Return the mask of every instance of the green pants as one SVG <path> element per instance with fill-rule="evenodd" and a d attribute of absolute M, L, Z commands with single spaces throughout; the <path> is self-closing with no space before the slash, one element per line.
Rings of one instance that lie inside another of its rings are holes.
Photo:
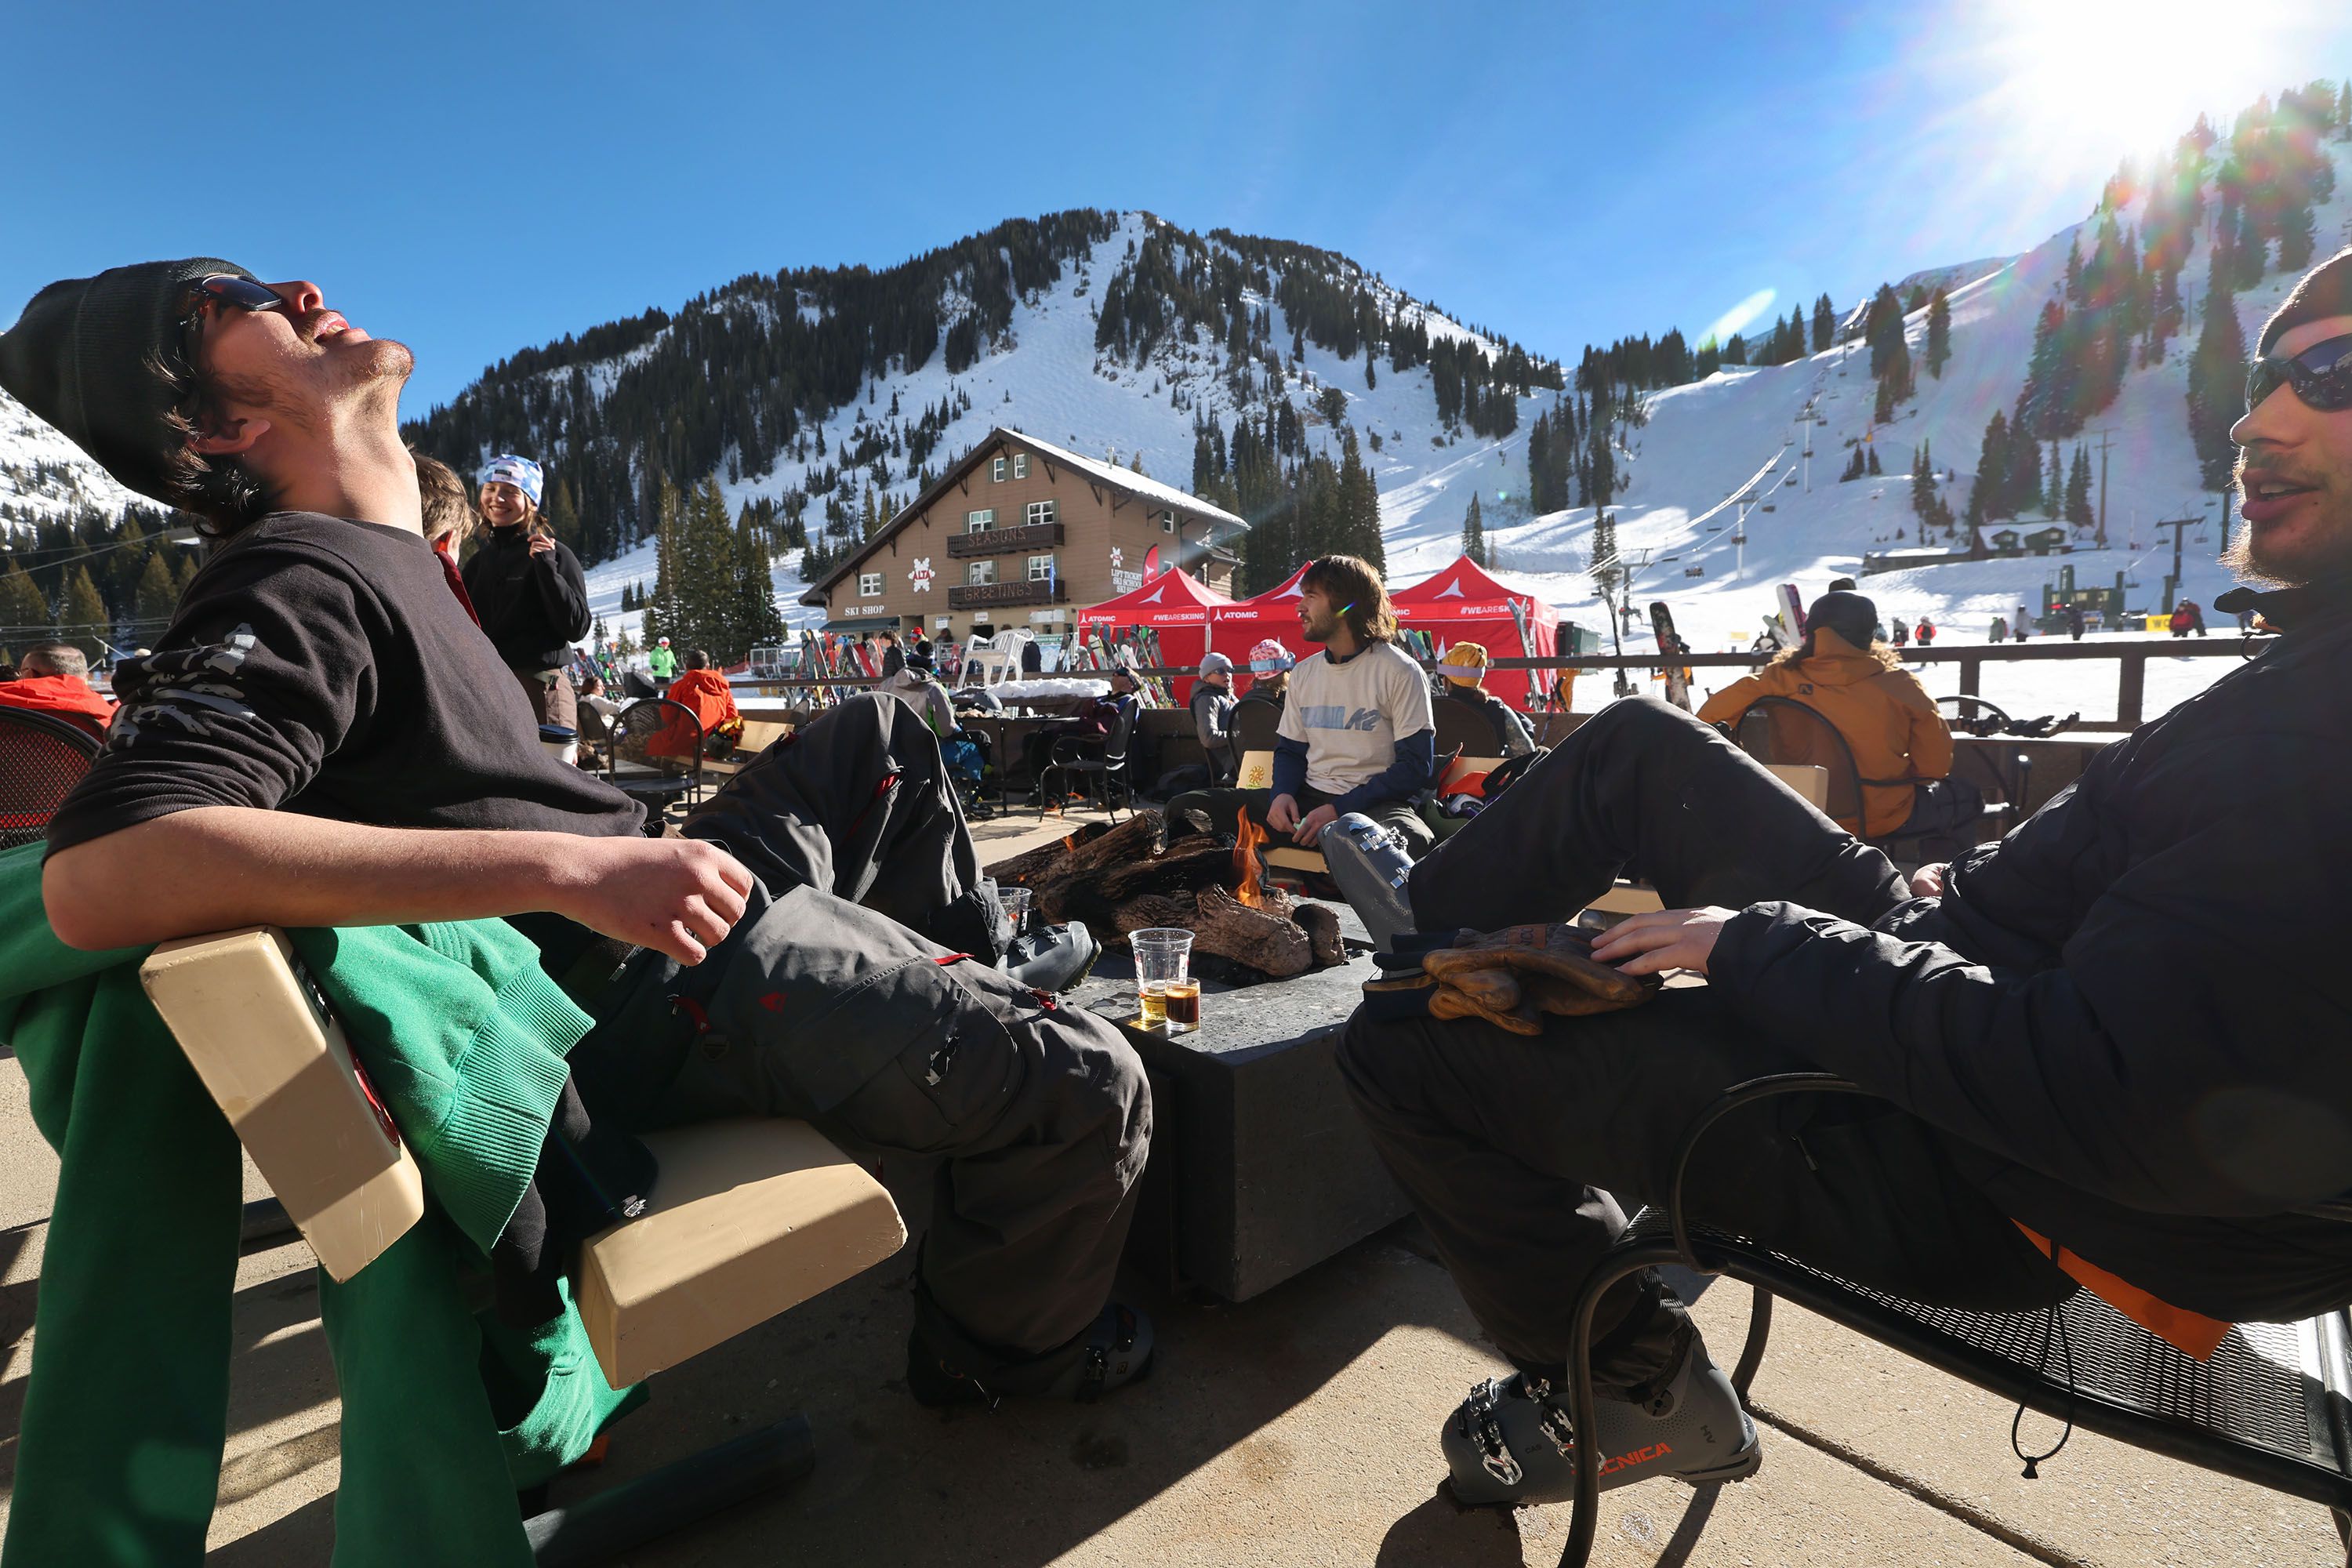
<path fill-rule="evenodd" d="M 226 1437 L 232 1303 L 238 1245 L 242 1169 L 236 1137 L 142 995 L 131 963 L 29 996 L 24 1008 L 79 1010 L 79 1028 L 13 1028 L 30 1084 L 34 1121 L 63 1162 L 41 1269 L 34 1363 L 23 1415 L 4 1568 L 194 1568 L 203 1561 Z M 540 1409 L 504 1444 L 480 1372 L 482 1334 L 459 1289 L 457 1233 L 436 1212 L 344 1285 L 320 1276 L 322 1318 L 341 1394 L 341 1478 L 335 1508 L 337 1568 L 453 1563 L 529 1568 L 514 1494 L 580 1452 L 617 1403 L 590 1358 L 547 1356 L 518 1372 L 541 1385 Z M 30 1047 L 30 1039 L 63 1037 L 73 1045 Z"/>

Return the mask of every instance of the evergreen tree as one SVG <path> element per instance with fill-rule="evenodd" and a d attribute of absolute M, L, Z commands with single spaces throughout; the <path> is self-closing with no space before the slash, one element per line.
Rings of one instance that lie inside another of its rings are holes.
<path fill-rule="evenodd" d="M 1928 373 L 1932 378 L 1940 379 L 1941 372 L 1950 356 L 1950 310 L 1948 293 L 1944 287 L 1938 286 L 1930 300 L 1925 357 Z"/>
<path fill-rule="evenodd" d="M 679 560 L 682 527 L 680 497 L 665 478 L 656 489 L 655 511 L 656 575 L 651 595 L 643 601 L 645 639 L 650 647 L 665 637 L 671 638 L 674 647 L 684 642 L 686 625 L 679 590 L 682 563 Z"/>
<path fill-rule="evenodd" d="M 2236 264 L 2234 284 L 2240 289 L 2252 287 L 2260 282 L 2267 268 L 2267 245 L 2259 229 L 2252 208 L 2250 205 L 2240 209 L 2239 229 L 2231 248 L 2232 258 Z"/>
<path fill-rule="evenodd" d="M 560 476 L 552 490 L 546 513 L 547 525 L 557 540 L 578 554 L 586 554 L 587 545 L 582 535 L 582 524 L 568 479 Z"/>
<path fill-rule="evenodd" d="M 132 618 L 142 624 L 139 640 L 152 641 L 155 631 L 170 619 L 178 604 L 178 593 L 169 567 L 161 553 L 149 555 L 135 587 L 131 607 Z"/>
<path fill-rule="evenodd" d="M 1343 549 L 1369 562 L 1377 570 L 1385 572 L 1385 556 L 1377 486 L 1362 459 L 1355 431 L 1350 426 L 1343 432 L 1342 457 L 1337 482 L 1338 500 L 1341 517 Z"/>
<path fill-rule="evenodd" d="M 2228 485 L 2237 453 L 2228 433 L 2242 412 L 2247 353 L 2232 291 L 2228 285 L 2226 258 L 2216 256 L 2209 280 L 2199 336 L 2188 366 L 2188 426 L 2200 462 L 2201 481 L 2208 490 L 2219 491 Z"/>
<path fill-rule="evenodd" d="M 2063 519 L 2071 525 L 2085 528 L 2092 526 L 2095 521 L 2091 500 L 2092 478 L 2087 448 L 2078 444 L 2074 450 L 2065 488 L 2063 510 Z"/>
<path fill-rule="evenodd" d="M 1833 345 L 1836 324 L 1834 309 L 1828 294 L 1824 291 L 1816 300 L 1811 316 L 1811 351 L 1817 355 Z"/>
<path fill-rule="evenodd" d="M 1598 596 L 1612 608 L 1613 618 L 1618 586 L 1622 581 L 1622 568 L 1618 557 L 1614 516 L 1604 509 L 1596 512 L 1592 534 L 1591 555 L 1589 569 Z"/>
<path fill-rule="evenodd" d="M 2297 204 L 2289 207 L 2282 214 L 2279 244 L 2279 261 L 2282 271 L 2299 273 L 2310 265 L 2315 249 L 2315 229 L 2312 210 L 2307 205 Z"/>
<path fill-rule="evenodd" d="M 747 657 L 751 647 L 782 642 L 787 631 L 773 592 L 771 556 L 765 534 L 754 520 L 745 519 L 736 524 L 733 531 L 734 590 L 724 645 L 717 649 L 723 662 L 732 664 Z"/>
<path fill-rule="evenodd" d="M 1473 562 L 1482 565 L 1486 563 L 1484 533 L 1480 496 L 1474 490 L 1465 513 L 1461 531 L 1460 552 Z"/>
<path fill-rule="evenodd" d="M 54 624 L 43 594 L 19 563 L 11 561 L 5 574 L 0 576 L 0 645 L 15 647 L 46 637 Z"/>
<path fill-rule="evenodd" d="M 74 628 L 65 637 L 94 664 L 100 660 L 112 630 L 111 619 L 86 565 L 76 564 L 67 575 L 58 616 L 60 626 Z"/>
<path fill-rule="evenodd" d="M 1884 470 L 1874 445 L 1866 443 L 1867 457 L 1866 467 L 1867 474 L 1874 477 L 1883 476 Z"/>
<path fill-rule="evenodd" d="M 2062 465 L 2059 443 L 2053 440 L 2050 446 L 2046 475 L 2042 487 L 2041 506 L 2044 515 L 2053 520 L 2061 518 L 2064 511 L 2065 479 Z"/>
<path fill-rule="evenodd" d="M 1914 513 L 1920 521 L 1923 539 L 1927 526 L 1934 523 L 1948 526 L 1949 519 L 1936 491 L 1930 443 L 1923 440 L 1914 457 L 1912 466 L 1910 500 Z"/>
<path fill-rule="evenodd" d="M 2008 421 L 1998 408 L 1991 415 L 1985 428 L 1967 511 L 1967 521 L 1972 529 L 1994 518 L 2014 515 L 2003 508 L 2003 487 L 2010 466 L 2009 449 L 2011 442 Z"/>
<path fill-rule="evenodd" d="M 1892 422 L 1895 416 L 1895 405 L 1894 387 L 1890 381 L 1882 379 L 1877 382 L 1873 418 L 1874 424 L 1884 425 Z"/>
<path fill-rule="evenodd" d="M 198 570 L 198 563 L 195 551 L 183 549 L 173 577 L 175 605 L 184 598 Z"/>

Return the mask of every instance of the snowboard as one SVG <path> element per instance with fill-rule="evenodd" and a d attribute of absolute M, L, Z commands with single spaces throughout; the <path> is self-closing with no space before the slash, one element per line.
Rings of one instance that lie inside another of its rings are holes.
<path fill-rule="evenodd" d="M 1687 656 L 1691 650 L 1676 632 L 1669 606 L 1664 602 L 1654 602 L 1648 609 L 1659 653 L 1664 656 Z M 1669 663 L 1664 668 L 1668 700 L 1685 710 L 1691 710 L 1689 668 L 1676 663 Z"/>
<path fill-rule="evenodd" d="M 1783 583 L 1775 590 L 1780 620 L 1790 634 L 1790 643 L 1801 641 L 1807 632 L 1805 608 L 1795 584 Z"/>

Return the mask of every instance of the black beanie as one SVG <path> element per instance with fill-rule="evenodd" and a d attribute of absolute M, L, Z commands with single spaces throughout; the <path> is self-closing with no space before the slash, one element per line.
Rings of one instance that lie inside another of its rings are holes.
<path fill-rule="evenodd" d="M 184 440 L 169 423 L 174 402 L 171 389 L 151 368 L 153 358 L 176 361 L 187 284 L 220 273 L 253 279 L 247 270 L 218 258 L 196 258 L 108 268 L 93 278 L 56 281 L 32 298 L 13 328 L 0 337 L 0 385 L 67 436 L 125 487 L 169 505 L 178 504 L 168 481 Z"/>
<path fill-rule="evenodd" d="M 2352 316 L 2352 247 L 2348 247 L 2306 274 L 2264 325 L 2258 340 L 2257 353 L 2267 355 L 2281 335 L 2309 321 L 2337 316 Z"/>
<path fill-rule="evenodd" d="M 1866 649 L 1876 637 L 1879 616 L 1874 601 L 1857 593 L 1840 591 L 1824 594 L 1813 602 L 1807 611 L 1807 629 L 1827 628 L 1858 649 Z"/>

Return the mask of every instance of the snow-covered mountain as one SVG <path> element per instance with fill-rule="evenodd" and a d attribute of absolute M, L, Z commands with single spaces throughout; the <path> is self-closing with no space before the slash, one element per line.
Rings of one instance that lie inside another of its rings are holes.
<path fill-rule="evenodd" d="M 1254 240 L 1253 285 L 1229 305 L 1265 346 L 1237 373 L 1230 345 L 1171 320 L 1141 353 L 1127 342 L 1100 347 L 1099 315 L 1116 283 L 1129 313 L 1144 278 L 1135 258 L 1157 236 L 1175 265 L 1167 290 L 1201 287 L 1215 257 L 1234 255 L 1233 237 L 1189 235 L 1141 212 L 1110 215 L 1049 279 L 1021 278 L 1001 319 L 983 322 L 950 280 L 935 301 L 950 353 L 888 358 L 820 420 L 813 414 L 753 472 L 734 446 L 711 468 L 730 505 L 806 496 L 812 533 L 829 500 L 853 512 L 866 491 L 904 502 L 925 467 L 935 470 L 998 424 L 1185 485 L 1192 481 L 1197 420 L 1262 420 L 1273 398 L 1293 405 L 1307 452 L 1337 440 L 1324 408 L 1335 393 L 1378 480 L 1391 580 L 1410 584 L 1453 558 L 1465 510 L 1475 492 L 1503 569 L 1589 626 L 1604 623 L 1589 577 L 1593 508 L 1528 515 L 1527 436 L 1557 396 L 1558 361 L 1535 360 L 1331 253 Z M 1943 495 L 1961 510 L 1987 417 L 2017 403 L 2041 309 L 2063 280 L 2078 226 L 2015 258 L 1958 265 L 1918 276 L 1951 290 L 1951 360 L 1888 425 L 1873 427 L 1873 384 L 1859 341 L 1771 368 L 1736 367 L 1649 396 L 1646 422 L 1627 430 L 1621 463 L 1631 482 L 1612 505 L 1621 549 L 1652 555 L 1634 595 L 1669 598 L 1695 647 L 1745 647 L 1781 581 L 1811 595 L 1832 575 L 1854 573 L 1864 552 L 1917 542 L 1906 475 L 1919 443 L 1932 441 L 1937 468 L 1958 470 Z M 2179 277 L 2189 323 L 2158 364 L 2132 368 L 2092 432 L 2107 431 L 2107 548 L 2067 558 L 2086 586 L 2126 574 L 2134 606 L 2154 601 L 2171 553 L 2149 524 L 2206 509 L 2185 416 L 2186 365 L 2207 275 L 2207 229 Z M 692 319 L 704 354 L 724 353 L 728 331 L 778 307 L 720 290 L 672 317 L 652 315 L 544 352 L 500 415 L 502 437 L 581 426 L 591 438 L 599 407 Z M 1290 268 L 1308 268 L 1318 286 L 1367 296 L 1391 331 L 1408 322 L 1433 342 L 1467 342 L 1524 381 L 1510 434 L 1483 437 L 1439 413 L 1438 367 L 1339 352 L 1292 321 L 1280 298 Z M 2033 558 L 1942 564 L 1873 576 L 1864 585 L 1892 614 L 1932 616 L 1953 635 L 1979 639 L 1990 617 L 2034 601 L 2061 562 Z M 57 436 L 0 395 L 0 515 L 121 501 L 122 493 Z M 623 586 L 655 575 L 649 540 L 590 567 L 591 599 L 617 632 Z M 2352 145 L 2334 143 L 2335 193 L 2313 213 L 2321 257 L 2352 237 Z M 2224 584 L 2214 530 L 2189 531 L 2186 593 L 2206 603 Z M 2236 300 L 2249 342 L 2294 279 L 2274 271 Z M 809 623 L 797 551 L 776 558 L 773 585 L 789 621 Z M 1869 437 L 1885 475 L 1839 483 L 1852 444 Z M 1915 360 L 1924 352 L 1926 310 L 1906 321 Z M 1734 542 L 1738 495 L 1754 492 L 1742 547 Z M 909 441 L 919 416 L 943 410 L 926 441 Z M 960 369 L 949 370 L 957 331 L 968 331 Z M 801 295 L 803 317 L 829 307 Z"/>

